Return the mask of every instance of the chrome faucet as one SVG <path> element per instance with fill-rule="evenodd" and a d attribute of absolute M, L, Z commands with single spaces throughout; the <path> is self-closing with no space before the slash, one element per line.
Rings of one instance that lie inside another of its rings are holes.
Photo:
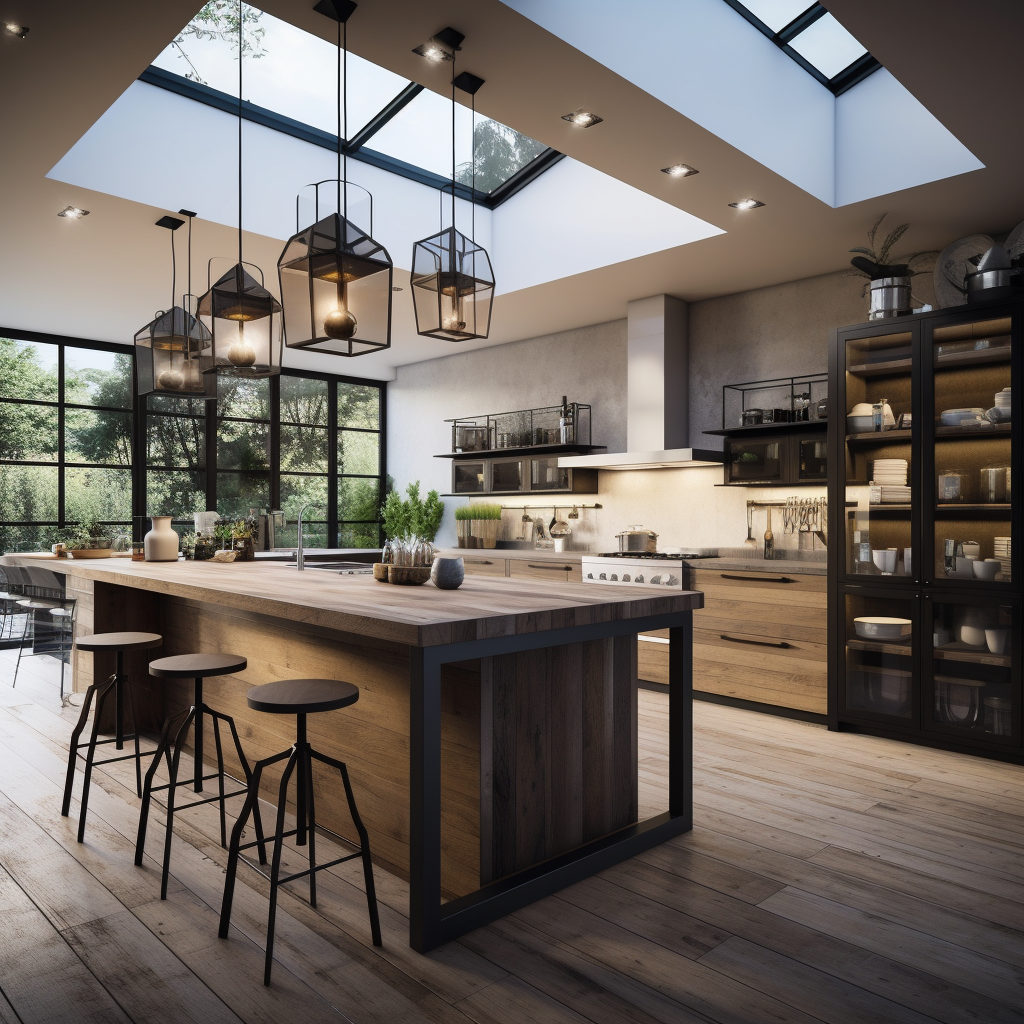
<path fill-rule="evenodd" d="M 304 570 L 303 520 L 304 515 L 308 509 L 315 508 L 324 508 L 323 504 L 319 502 L 309 502 L 302 506 L 298 514 L 297 526 L 298 534 L 297 538 L 296 561 L 296 567 L 299 572 Z"/>

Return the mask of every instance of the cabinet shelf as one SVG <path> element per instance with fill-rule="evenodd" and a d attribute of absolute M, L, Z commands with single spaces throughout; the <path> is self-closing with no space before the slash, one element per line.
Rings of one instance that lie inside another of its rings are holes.
<path fill-rule="evenodd" d="M 909 658 L 913 656 L 913 650 L 909 637 L 905 642 L 890 642 L 859 639 L 848 639 L 846 644 L 847 648 L 853 650 L 874 652 L 899 656 L 904 656 Z"/>
<path fill-rule="evenodd" d="M 769 435 L 775 433 L 790 433 L 797 431 L 815 429 L 819 431 L 827 431 L 827 420 L 821 419 L 813 419 L 785 422 L 776 422 L 734 427 L 719 429 L 704 430 L 703 434 L 731 437 L 755 436 L 760 434 Z"/>
<path fill-rule="evenodd" d="M 940 354 L 935 357 L 935 369 L 953 369 L 1004 362 L 1009 364 L 1011 356 L 1010 345 L 984 349 Z M 902 373 L 910 375 L 912 367 L 912 360 L 909 356 L 890 360 L 852 365 L 846 371 L 852 375 L 863 378 L 894 375 Z"/>
<path fill-rule="evenodd" d="M 1012 658 L 1007 655 L 992 654 L 985 649 L 980 649 L 957 641 L 933 649 L 933 654 L 935 658 L 953 661 L 997 667 L 1008 668 L 1012 667 Z"/>

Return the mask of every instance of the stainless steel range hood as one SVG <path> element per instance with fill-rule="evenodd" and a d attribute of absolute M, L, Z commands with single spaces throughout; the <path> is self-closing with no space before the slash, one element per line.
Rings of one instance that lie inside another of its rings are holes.
<path fill-rule="evenodd" d="M 688 308 L 686 303 L 667 295 L 659 295 L 627 303 L 627 452 L 562 457 L 558 461 L 560 467 L 623 470 L 695 468 L 723 464 L 722 451 L 689 448 L 688 409 Z"/>

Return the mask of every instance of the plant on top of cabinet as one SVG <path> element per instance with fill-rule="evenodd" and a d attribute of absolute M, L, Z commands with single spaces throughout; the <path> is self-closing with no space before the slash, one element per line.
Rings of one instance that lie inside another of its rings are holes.
<path fill-rule="evenodd" d="M 939 255 L 937 250 L 916 252 L 904 256 L 901 263 L 890 263 L 895 245 L 909 229 L 909 223 L 901 224 L 894 228 L 876 248 L 877 231 L 888 214 L 882 214 L 868 232 L 868 246 L 856 246 L 847 251 L 859 254 L 850 261 L 854 269 L 869 280 L 871 300 L 868 319 L 873 320 L 912 313 L 911 278 L 919 272 L 913 268 L 916 262 Z"/>

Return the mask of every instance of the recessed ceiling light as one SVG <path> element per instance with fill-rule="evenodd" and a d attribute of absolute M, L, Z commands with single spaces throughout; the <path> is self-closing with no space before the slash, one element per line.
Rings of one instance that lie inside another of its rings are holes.
<path fill-rule="evenodd" d="M 454 60 L 454 54 L 461 49 L 461 44 L 464 40 L 464 35 L 451 27 L 446 27 L 426 42 L 414 48 L 412 52 L 434 63 L 450 62 Z"/>
<path fill-rule="evenodd" d="M 678 163 L 668 167 L 662 168 L 662 172 L 674 177 L 681 177 L 690 176 L 699 173 L 697 169 L 684 163 Z"/>
<path fill-rule="evenodd" d="M 59 218 L 60 217 L 71 219 L 79 219 L 85 216 L 89 215 L 89 211 L 70 205 L 58 213 Z"/>
<path fill-rule="evenodd" d="M 593 113 L 585 111 L 581 108 L 576 108 L 578 109 L 566 115 L 562 115 L 562 119 L 582 128 L 588 128 L 602 122 L 604 119 Z"/>
<path fill-rule="evenodd" d="M 731 207 L 740 210 L 749 210 L 762 207 L 766 204 L 754 198 L 748 198 L 746 199 L 728 204 Z"/>
<path fill-rule="evenodd" d="M 5 23 L 5 30 L 8 34 L 13 35 L 24 40 L 30 28 L 12 23 Z"/>

